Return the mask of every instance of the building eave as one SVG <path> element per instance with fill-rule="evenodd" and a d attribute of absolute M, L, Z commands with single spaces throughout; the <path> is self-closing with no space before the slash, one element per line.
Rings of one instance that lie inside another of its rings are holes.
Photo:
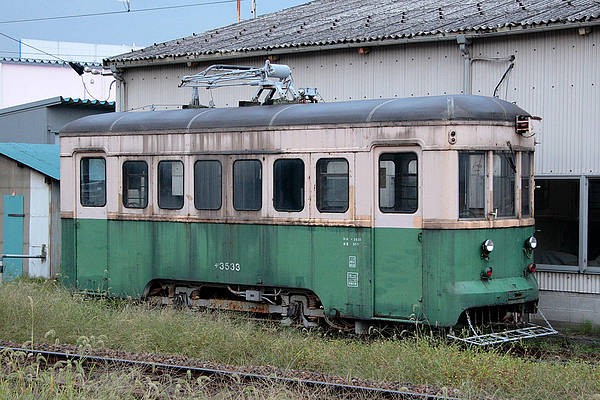
<path fill-rule="evenodd" d="M 360 40 L 344 43 L 339 43 L 320 45 L 293 45 L 244 51 L 227 51 L 205 54 L 192 54 L 148 57 L 143 59 L 116 61 L 104 60 L 103 64 L 105 68 L 113 67 L 118 69 L 191 63 L 216 61 L 295 53 L 306 53 L 365 47 L 376 47 L 446 41 L 455 41 L 459 35 L 464 35 L 469 39 L 473 40 L 506 36 L 519 35 L 600 26 L 600 20 L 593 21 L 552 23 L 541 25 L 527 25 L 505 26 L 491 30 L 471 31 L 417 35 L 410 37 L 376 40 Z"/>

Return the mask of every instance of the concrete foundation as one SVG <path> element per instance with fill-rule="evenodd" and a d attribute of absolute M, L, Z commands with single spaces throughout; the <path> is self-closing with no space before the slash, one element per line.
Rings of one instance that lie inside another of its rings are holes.
<path fill-rule="evenodd" d="M 540 298 L 539 307 L 548 320 L 567 323 L 582 323 L 586 321 L 590 321 L 596 325 L 600 325 L 600 295 L 594 294 L 573 293 L 553 291 L 540 291 Z M 538 313 L 534 318 L 541 319 L 541 317 Z"/>

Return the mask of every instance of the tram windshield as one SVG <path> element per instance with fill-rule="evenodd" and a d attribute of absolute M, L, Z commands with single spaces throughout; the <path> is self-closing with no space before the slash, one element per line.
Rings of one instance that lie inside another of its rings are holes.
<path fill-rule="evenodd" d="M 486 174 L 486 154 L 483 152 L 461 152 L 459 155 L 459 218 L 485 218 L 485 196 Z"/>
<path fill-rule="evenodd" d="M 529 152 L 497 151 L 461 151 L 459 155 L 459 219 L 484 219 L 490 216 L 494 218 L 515 218 L 519 215 L 523 217 L 530 217 L 532 213 L 531 205 L 532 169 L 533 154 Z M 517 204 L 517 189 L 520 185 L 520 204 Z M 491 198 L 486 198 L 489 190 L 492 194 Z"/>

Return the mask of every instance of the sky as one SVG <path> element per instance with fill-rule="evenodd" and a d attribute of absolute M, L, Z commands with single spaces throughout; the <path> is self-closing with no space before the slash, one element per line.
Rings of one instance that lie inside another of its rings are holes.
<path fill-rule="evenodd" d="M 0 57 L 19 57 L 19 43 L 4 36 L 9 36 L 15 39 L 34 39 L 134 46 L 142 47 L 190 35 L 237 22 L 237 0 L 129 0 L 130 13 L 125 12 L 127 5 L 126 0 L 2 0 L 2 12 L 0 16 Z M 258 16 L 309 2 L 309 0 L 256 0 Z M 17 20 L 68 16 L 86 14 L 120 12 L 124 13 L 106 15 L 21 22 L 13 22 Z M 251 0 L 241 0 L 241 19 L 251 19 Z M 137 11 L 150 8 L 193 5 L 194 6 L 150 11 Z"/>

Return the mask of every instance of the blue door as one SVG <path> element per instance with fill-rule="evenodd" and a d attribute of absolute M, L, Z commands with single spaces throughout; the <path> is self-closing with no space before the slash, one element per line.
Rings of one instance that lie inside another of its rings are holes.
<path fill-rule="evenodd" d="M 23 222 L 24 218 L 23 207 L 23 195 L 4 195 L 4 244 L 2 254 L 23 254 Z M 22 275 L 22 259 L 4 259 L 4 280 L 9 281 L 17 278 Z"/>

